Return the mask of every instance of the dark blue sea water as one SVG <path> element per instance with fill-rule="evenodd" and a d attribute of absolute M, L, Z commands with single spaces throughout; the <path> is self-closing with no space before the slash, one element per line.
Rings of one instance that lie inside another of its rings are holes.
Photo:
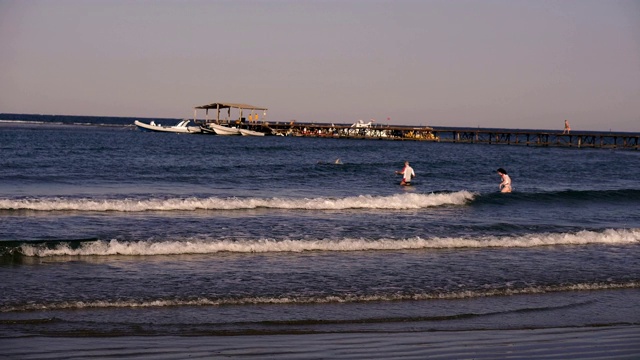
<path fill-rule="evenodd" d="M 81 125 L 20 122 L 0 122 L 0 338 L 30 335 L 105 336 L 134 335 L 275 334 L 371 331 L 427 331 L 609 326 L 640 323 L 640 212 L 639 151 L 614 150 L 284 137 L 234 137 L 144 132 L 131 125 L 101 126 L 92 119 Z M 401 187 L 396 172 L 409 160 L 417 175 L 412 187 Z M 511 194 L 498 193 L 498 167 L 508 169 L 515 190 Z"/>

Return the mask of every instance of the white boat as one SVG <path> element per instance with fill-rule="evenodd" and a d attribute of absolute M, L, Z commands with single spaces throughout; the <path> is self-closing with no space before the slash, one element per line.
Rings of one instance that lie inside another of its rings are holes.
<path fill-rule="evenodd" d="M 251 130 L 247 129 L 238 129 L 243 136 L 265 136 L 265 133 Z"/>
<path fill-rule="evenodd" d="M 372 124 L 375 120 L 372 119 L 370 122 L 366 123 L 365 124 L 363 120 L 357 120 L 359 121 L 351 125 L 352 128 L 371 128 L 372 126 Z"/>
<path fill-rule="evenodd" d="M 211 128 L 207 127 L 203 125 L 200 126 L 200 127 L 203 134 L 211 134 L 215 135 L 217 133 Z"/>
<path fill-rule="evenodd" d="M 241 134 L 239 129 L 235 127 L 231 127 L 220 125 L 213 123 L 209 123 L 205 126 L 213 130 L 216 134 L 221 135 L 239 135 Z"/>
<path fill-rule="evenodd" d="M 156 124 L 153 120 L 148 124 L 135 120 L 134 124 L 139 127 L 148 130 L 162 132 L 185 133 L 201 133 L 202 129 L 198 126 L 189 126 L 191 119 L 187 119 L 180 121 L 177 125 L 171 126 L 167 126 Z"/>

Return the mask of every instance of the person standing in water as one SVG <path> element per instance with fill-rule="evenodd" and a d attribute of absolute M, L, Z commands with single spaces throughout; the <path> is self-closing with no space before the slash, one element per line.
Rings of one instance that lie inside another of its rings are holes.
<path fill-rule="evenodd" d="M 399 171 L 396 171 L 396 174 L 400 174 L 404 176 L 400 184 L 404 186 L 411 185 L 411 179 L 416 176 L 412 167 L 411 168 L 408 161 L 405 161 L 405 165 L 403 169 Z"/>
<path fill-rule="evenodd" d="M 500 191 L 504 193 L 508 193 L 512 192 L 511 181 L 511 180 L 505 169 L 501 168 L 497 169 L 497 171 L 501 177 L 502 181 L 499 185 Z"/>

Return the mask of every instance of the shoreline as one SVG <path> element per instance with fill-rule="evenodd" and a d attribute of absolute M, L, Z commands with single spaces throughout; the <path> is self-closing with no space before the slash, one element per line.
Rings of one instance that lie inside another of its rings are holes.
<path fill-rule="evenodd" d="M 478 358 L 497 358 L 528 359 L 553 357 L 558 358 L 582 358 L 633 359 L 640 355 L 640 325 L 620 326 L 502 330 L 444 331 L 334 333 L 287 335 L 196 336 L 56 337 L 22 337 L 2 339 L 4 349 L 3 354 L 9 358 L 61 359 L 74 357 L 91 358 L 127 358 L 146 359 L 219 358 L 324 359 L 348 358 L 353 359 L 391 358 L 418 359 L 436 357 L 445 359 Z"/>

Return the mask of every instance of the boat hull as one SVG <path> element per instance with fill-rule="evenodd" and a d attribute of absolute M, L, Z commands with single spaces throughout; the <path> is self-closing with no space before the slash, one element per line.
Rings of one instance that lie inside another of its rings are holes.
<path fill-rule="evenodd" d="M 154 124 L 148 124 L 135 120 L 134 124 L 140 128 L 147 130 L 159 132 L 185 133 L 201 133 L 202 131 L 199 126 L 188 126 L 186 125 L 188 122 L 183 121 L 179 124 L 175 126 L 166 126 Z"/>
<path fill-rule="evenodd" d="M 245 129 L 239 129 L 240 132 L 242 136 L 265 136 L 265 133 L 251 130 Z"/>
<path fill-rule="evenodd" d="M 216 124 L 214 123 L 210 123 L 206 125 L 206 126 L 214 131 L 216 134 L 225 136 L 236 135 L 241 135 L 241 134 L 238 128 L 233 128 Z"/>

